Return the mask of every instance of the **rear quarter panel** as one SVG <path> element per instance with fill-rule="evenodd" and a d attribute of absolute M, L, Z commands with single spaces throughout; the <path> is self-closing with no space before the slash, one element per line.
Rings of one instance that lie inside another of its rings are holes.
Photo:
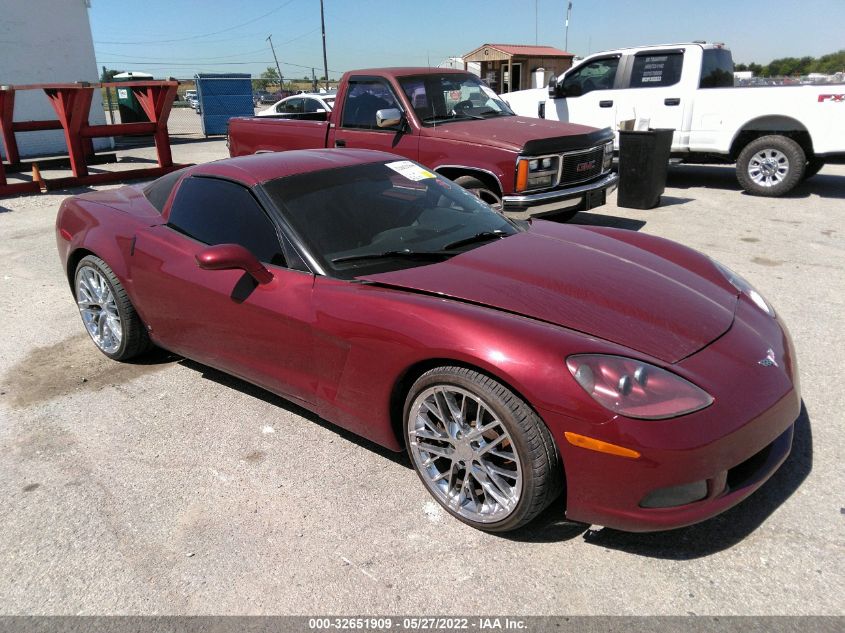
<path fill-rule="evenodd" d="M 696 90 L 690 126 L 689 150 L 697 152 L 727 153 L 739 132 L 746 128 L 775 132 L 784 130 L 784 120 L 795 120 L 798 129 L 805 129 L 809 132 L 815 153 L 819 154 L 845 152 L 845 127 L 841 123 L 845 114 L 845 100 L 839 101 L 832 95 L 845 93 L 845 86 L 786 86 L 702 89 Z M 790 130 L 796 129 L 796 125 L 788 124 Z"/>
<path fill-rule="evenodd" d="M 61 263 L 71 285 L 77 261 L 86 253 L 91 253 L 105 261 L 114 272 L 132 298 L 131 278 L 128 263 L 134 235 L 150 223 L 128 213 L 103 205 L 77 198 L 70 198 L 63 202 L 57 215 L 56 226 L 57 246 Z"/>

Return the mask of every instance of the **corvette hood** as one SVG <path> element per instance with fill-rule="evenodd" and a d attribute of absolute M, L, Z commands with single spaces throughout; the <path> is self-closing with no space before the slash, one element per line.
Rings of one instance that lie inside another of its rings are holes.
<path fill-rule="evenodd" d="M 440 263 L 367 276 L 360 279 L 405 289 L 433 293 L 506 311 L 552 323 L 625 346 L 672 364 L 708 345 L 731 327 L 737 299 L 736 292 L 724 281 L 703 256 L 670 242 L 629 232 L 536 222 L 529 230 L 467 252 Z"/>

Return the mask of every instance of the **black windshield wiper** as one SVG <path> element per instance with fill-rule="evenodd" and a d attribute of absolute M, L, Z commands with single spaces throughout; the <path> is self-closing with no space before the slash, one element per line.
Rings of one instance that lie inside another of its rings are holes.
<path fill-rule="evenodd" d="M 449 121 L 454 120 L 452 116 L 444 115 L 430 115 L 432 116 L 425 117 L 421 119 L 423 123 L 430 123 L 442 121 Z"/>
<path fill-rule="evenodd" d="M 377 253 L 369 253 L 354 255 L 342 256 L 331 260 L 331 263 L 343 263 L 347 262 L 396 258 L 422 259 L 429 260 L 441 260 L 459 254 L 442 251 L 422 251 L 400 250 L 393 250 Z"/>
<path fill-rule="evenodd" d="M 514 114 L 509 112 L 501 111 L 497 111 L 492 109 L 478 113 L 479 118 L 485 118 L 491 115 L 498 116 L 511 116 Z"/>
<path fill-rule="evenodd" d="M 479 242 L 489 241 L 506 237 L 511 234 L 501 230 L 496 230 L 494 231 L 484 231 L 468 237 L 450 243 L 445 246 L 444 251 Z"/>

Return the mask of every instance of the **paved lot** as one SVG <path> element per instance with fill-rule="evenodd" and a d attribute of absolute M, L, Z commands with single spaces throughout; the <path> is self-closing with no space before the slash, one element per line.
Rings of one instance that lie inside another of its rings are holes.
<path fill-rule="evenodd" d="M 53 222 L 62 194 L 0 200 L 0 483 L 0 613 L 101 614 L 482 613 L 555 614 L 843 614 L 845 589 L 845 442 L 842 431 L 845 331 L 845 166 L 828 167 L 789 198 L 771 200 L 742 195 L 728 167 L 673 167 L 662 208 L 632 212 L 610 204 L 577 220 L 638 230 L 675 239 L 716 257 L 752 281 L 774 304 L 790 326 L 797 347 L 806 412 L 800 420 L 793 455 L 775 477 L 745 503 L 708 523 L 666 533 L 639 535 L 568 525 L 555 507 L 522 532 L 508 537 L 487 536 L 447 517 L 429 498 L 405 459 L 351 436 L 280 399 L 200 365 L 160 353 L 143 364 L 119 365 L 98 354 L 84 332 L 55 253 Z M 225 156 L 225 143 L 214 140 L 174 146 L 176 161 L 197 162 Z M 153 153 L 135 149 L 130 168 Z"/>

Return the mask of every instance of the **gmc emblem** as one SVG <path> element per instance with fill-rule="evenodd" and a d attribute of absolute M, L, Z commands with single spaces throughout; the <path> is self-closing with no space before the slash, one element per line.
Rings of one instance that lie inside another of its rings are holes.
<path fill-rule="evenodd" d="M 832 101 L 833 102 L 845 102 L 845 94 L 822 94 L 818 96 L 818 102 Z"/>
<path fill-rule="evenodd" d="M 577 164 L 576 168 L 576 172 L 581 172 L 589 170 L 595 167 L 596 161 L 595 159 Z"/>

